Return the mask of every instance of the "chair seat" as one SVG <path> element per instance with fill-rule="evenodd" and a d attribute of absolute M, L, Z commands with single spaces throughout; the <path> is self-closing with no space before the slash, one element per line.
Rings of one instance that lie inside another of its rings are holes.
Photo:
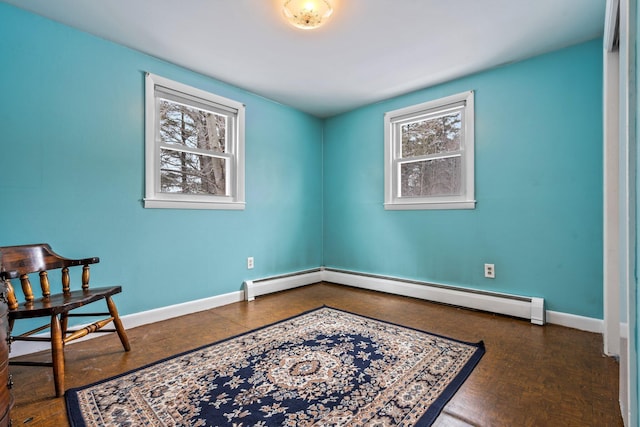
<path fill-rule="evenodd" d="M 86 290 L 77 290 L 71 291 L 69 295 L 59 294 L 52 295 L 48 298 L 42 298 L 36 299 L 30 303 L 22 303 L 15 309 L 9 311 L 9 318 L 13 319 L 39 317 L 65 313 L 82 306 L 104 298 L 122 292 L 121 286 L 114 286 L 110 287 L 103 287 Z"/>

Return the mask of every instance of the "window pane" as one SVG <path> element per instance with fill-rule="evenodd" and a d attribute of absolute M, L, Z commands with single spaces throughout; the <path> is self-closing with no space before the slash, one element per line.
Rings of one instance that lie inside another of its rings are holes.
<path fill-rule="evenodd" d="M 227 168 L 226 159 L 171 150 L 161 149 L 161 192 L 168 193 L 214 195 L 226 195 L 226 174 Z"/>
<path fill-rule="evenodd" d="M 227 117 L 219 114 L 165 100 L 160 98 L 159 103 L 160 135 L 161 143 L 168 144 L 176 144 L 191 148 L 197 148 L 219 153 L 226 153 L 226 137 Z"/>
<path fill-rule="evenodd" d="M 459 195 L 461 191 L 461 156 L 443 158 L 423 161 L 404 163 L 400 165 L 401 183 L 401 197 L 447 196 Z"/>
<path fill-rule="evenodd" d="M 402 150 L 401 157 L 405 158 L 451 152 L 459 150 L 461 145 L 461 111 L 456 111 L 437 117 L 433 117 L 428 119 L 407 124 L 401 126 Z"/>

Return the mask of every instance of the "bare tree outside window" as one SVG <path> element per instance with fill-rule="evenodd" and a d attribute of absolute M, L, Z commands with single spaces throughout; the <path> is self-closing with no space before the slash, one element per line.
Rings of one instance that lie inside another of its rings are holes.
<path fill-rule="evenodd" d="M 406 124 L 401 127 L 401 155 L 402 159 L 420 158 L 420 160 L 408 161 L 400 164 L 401 197 L 447 196 L 460 194 L 461 188 L 461 159 L 458 153 L 461 145 L 461 113 L 459 111 L 437 117 Z"/>
<path fill-rule="evenodd" d="M 162 99 L 159 102 L 159 128 L 162 147 L 160 168 L 161 192 L 170 193 L 216 195 L 227 195 L 226 177 L 227 173 L 227 159 L 214 154 L 227 152 L 226 134 L 227 126 L 227 118 L 222 115 Z"/>
<path fill-rule="evenodd" d="M 460 194 L 461 187 L 460 174 L 461 163 L 459 155 L 455 157 L 408 163 L 401 164 L 401 193 L 403 197 L 445 196 L 456 195 Z"/>

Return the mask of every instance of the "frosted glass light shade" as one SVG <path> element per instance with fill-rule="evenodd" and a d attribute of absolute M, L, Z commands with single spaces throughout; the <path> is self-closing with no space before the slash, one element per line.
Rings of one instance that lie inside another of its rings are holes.
<path fill-rule="evenodd" d="M 302 29 L 313 29 L 318 27 L 324 23 L 333 11 L 332 7 L 328 0 L 285 0 L 283 6 L 283 13 L 290 23 L 296 27 Z"/>

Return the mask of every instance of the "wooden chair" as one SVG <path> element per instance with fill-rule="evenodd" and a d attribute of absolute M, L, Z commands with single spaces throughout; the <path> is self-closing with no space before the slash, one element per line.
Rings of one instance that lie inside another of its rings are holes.
<path fill-rule="evenodd" d="M 9 362 L 14 365 L 41 366 L 53 367 L 56 397 L 62 396 L 64 392 L 64 348 L 67 343 L 95 332 L 116 332 L 126 352 L 130 350 L 130 345 L 112 296 L 121 292 L 121 285 L 89 289 L 90 264 L 99 263 L 99 258 L 71 259 L 65 258 L 55 253 L 47 243 L 17 246 L 0 247 L 1 268 L 7 288 L 7 299 L 9 310 L 9 328 L 12 332 L 16 319 L 50 317 L 49 323 L 14 337 L 12 333 L 9 341 L 51 341 L 51 362 Z M 77 330 L 67 330 L 68 318 L 77 316 L 110 316 Z M 99 300 L 105 300 L 109 313 L 69 313 L 75 309 Z M 69 267 L 82 266 L 81 280 L 83 288 L 71 291 Z M 51 294 L 48 273 L 59 268 L 61 272 L 61 293 Z M 29 274 L 38 273 L 42 294 L 42 298 L 35 298 L 32 290 Z M 10 279 L 19 279 L 24 297 L 24 302 L 19 304 Z M 32 335 L 50 328 L 50 337 Z M 116 329 L 101 329 L 112 321 Z"/>

